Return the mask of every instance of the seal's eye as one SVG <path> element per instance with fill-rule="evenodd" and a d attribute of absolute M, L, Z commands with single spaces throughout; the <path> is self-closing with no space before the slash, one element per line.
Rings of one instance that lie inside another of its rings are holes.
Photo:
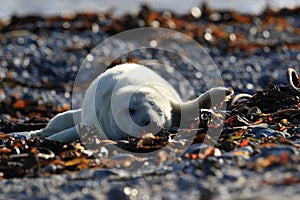
<path fill-rule="evenodd" d="M 132 108 L 129 108 L 129 114 L 131 115 L 135 114 L 136 110 Z"/>
<path fill-rule="evenodd" d="M 149 104 L 152 106 L 156 104 L 152 101 L 149 101 Z"/>

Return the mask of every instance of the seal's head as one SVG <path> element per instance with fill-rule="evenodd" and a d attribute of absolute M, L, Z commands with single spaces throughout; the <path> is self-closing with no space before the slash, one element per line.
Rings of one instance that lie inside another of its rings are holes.
<path fill-rule="evenodd" d="M 171 125 L 171 106 L 169 100 L 160 93 L 156 91 L 154 87 L 145 86 L 133 89 L 133 88 L 128 86 L 121 89 L 118 94 L 118 98 L 116 104 L 118 108 L 116 109 L 112 109 L 115 123 L 112 127 L 118 127 L 118 136 L 123 136 L 128 135 L 136 137 L 140 137 L 144 133 L 151 133 L 155 134 L 163 128 L 169 129 Z M 127 98 L 130 101 L 126 101 Z"/>

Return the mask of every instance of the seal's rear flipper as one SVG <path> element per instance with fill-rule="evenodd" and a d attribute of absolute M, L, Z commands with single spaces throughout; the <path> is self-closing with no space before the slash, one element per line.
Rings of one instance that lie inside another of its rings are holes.
<path fill-rule="evenodd" d="M 16 135 L 22 137 L 22 136 L 28 138 L 26 139 L 33 138 L 39 138 L 50 137 L 50 139 L 52 135 L 60 134 L 65 133 L 65 134 L 72 133 L 72 135 L 70 136 L 66 135 L 63 137 L 58 135 L 54 137 L 54 135 L 53 137 L 54 141 L 58 137 L 58 141 L 67 142 L 69 141 L 64 141 L 63 138 L 67 138 L 71 137 L 72 138 L 77 139 L 78 135 L 77 137 L 76 125 L 75 122 L 80 122 L 81 114 L 81 109 L 77 109 L 79 110 L 72 110 L 61 113 L 57 115 L 49 121 L 48 125 L 43 129 L 27 132 L 18 132 L 12 133 L 12 135 Z M 69 130 L 75 130 L 76 132 L 75 133 L 76 135 L 71 131 Z"/>
<path fill-rule="evenodd" d="M 80 139 L 78 134 L 76 126 L 69 128 L 53 135 L 52 135 L 49 137 L 50 139 L 62 142 L 66 142 L 67 143 L 75 140 Z"/>
<path fill-rule="evenodd" d="M 49 137 L 52 135 L 59 133 L 72 127 L 74 127 L 76 126 L 75 122 L 80 122 L 81 114 L 81 109 L 76 109 L 78 110 L 71 110 L 61 113 L 57 115 L 49 121 L 48 125 L 43 129 L 42 130 L 38 136 L 39 137 Z"/>
<path fill-rule="evenodd" d="M 171 102 L 172 108 L 172 126 L 181 127 L 187 128 L 190 124 L 189 122 L 194 119 L 198 117 L 199 117 L 199 109 L 209 109 L 213 107 L 214 106 L 218 105 L 222 102 L 229 100 L 232 96 L 233 95 L 233 91 L 234 90 L 223 87 L 217 87 L 211 89 L 204 93 L 194 100 L 182 103 L 175 102 Z"/>
<path fill-rule="evenodd" d="M 204 108 L 208 109 L 219 104 L 224 101 L 228 101 L 232 96 L 234 92 L 233 90 L 228 88 L 222 87 L 217 87 L 209 90 L 201 95 L 196 99 L 198 101 L 199 109 Z"/>

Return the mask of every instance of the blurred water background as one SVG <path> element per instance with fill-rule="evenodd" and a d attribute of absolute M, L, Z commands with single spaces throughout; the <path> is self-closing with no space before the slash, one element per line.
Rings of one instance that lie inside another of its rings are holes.
<path fill-rule="evenodd" d="M 170 10 L 179 13 L 184 13 L 189 12 L 190 9 L 196 6 L 200 6 L 205 1 L 211 8 L 222 9 L 229 9 L 239 11 L 245 13 L 258 14 L 268 7 L 273 9 L 288 8 L 292 8 L 300 6 L 300 0 L 261 0 L 257 1 L 251 0 L 191 0 L 187 1 L 183 0 L 116 0 L 75 0 L 50 0 L 52 1 L 44 0 L 0 0 L 1 5 L 0 8 L 0 18 L 4 18 L 13 15 L 19 15 L 19 16 L 31 14 L 48 15 L 52 15 L 70 12 L 97 11 L 101 11 L 114 10 L 116 14 L 120 15 L 125 13 L 137 11 L 141 4 L 146 4 L 155 9 Z"/>

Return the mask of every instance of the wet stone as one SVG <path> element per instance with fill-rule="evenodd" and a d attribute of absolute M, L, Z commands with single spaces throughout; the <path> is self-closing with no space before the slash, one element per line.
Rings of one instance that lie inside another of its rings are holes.
<path fill-rule="evenodd" d="M 265 147 L 261 148 L 261 154 L 264 156 L 276 155 L 280 155 L 284 153 L 286 153 L 292 155 L 300 153 L 293 148 L 294 147 L 287 146 L 281 145 L 283 146 L 275 147 Z"/>

